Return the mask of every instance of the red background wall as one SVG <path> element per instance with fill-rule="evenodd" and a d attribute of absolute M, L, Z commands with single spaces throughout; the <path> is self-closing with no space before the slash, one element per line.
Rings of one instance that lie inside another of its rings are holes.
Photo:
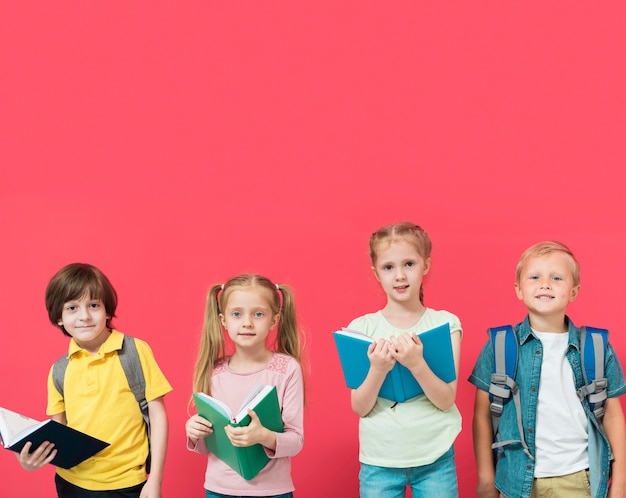
<path fill-rule="evenodd" d="M 110 277 L 120 296 L 118 328 L 148 341 L 175 389 L 166 399 L 171 427 L 164 496 L 201 496 L 204 458 L 184 450 L 184 425 L 205 293 L 209 286 L 239 272 L 259 272 L 293 287 L 305 332 L 309 369 L 304 450 L 292 462 L 298 497 L 356 497 L 358 462 L 357 417 L 352 413 L 330 333 L 356 316 L 382 307 L 385 298 L 370 273 L 367 252 L 368 235 L 381 224 L 408 219 L 423 225 L 434 239 L 433 266 L 425 286 L 427 306 L 451 310 L 461 318 L 464 334 L 458 401 L 465 425 L 456 445 L 461 497 L 472 496 L 476 480 L 471 447 L 472 387 L 466 381 L 489 326 L 521 320 L 525 312 L 513 294 L 514 267 L 521 251 L 534 242 L 554 237 L 570 245 L 582 264 L 582 292 L 569 311 L 575 322 L 610 327 L 617 352 L 626 358 L 621 316 L 625 274 L 623 218 L 626 111 L 626 3 L 618 1 L 593 5 L 575 2 L 330 2 L 3 2 L 0 6 L 0 240 L 0 405 L 45 418 L 45 379 L 51 362 L 66 350 L 67 340 L 47 322 L 42 293 L 55 270 L 72 261 L 93 262 Z M 53 496 L 52 467 L 27 475 L 9 451 L 0 451 L 1 496 Z"/>

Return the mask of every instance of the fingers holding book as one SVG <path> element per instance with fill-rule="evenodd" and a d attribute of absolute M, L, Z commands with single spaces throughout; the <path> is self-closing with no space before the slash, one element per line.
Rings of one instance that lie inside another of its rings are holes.
<path fill-rule="evenodd" d="M 189 418 L 185 425 L 187 437 L 195 443 L 200 439 L 204 438 L 209 435 L 213 433 L 212 423 L 199 415 L 194 415 L 190 418 Z"/>
<path fill-rule="evenodd" d="M 23 468 L 28 471 L 33 471 L 42 468 L 53 460 L 57 453 L 53 443 L 45 441 L 36 449 L 31 453 L 30 451 L 32 444 L 29 440 L 24 446 L 20 452 L 17 455 L 18 460 Z"/>
<path fill-rule="evenodd" d="M 421 340 L 418 335 L 406 333 L 399 336 L 390 338 L 392 355 L 396 360 L 409 369 L 417 368 L 424 362 L 423 357 L 423 345 Z"/>
<path fill-rule="evenodd" d="M 247 447 L 255 444 L 259 444 L 273 451 L 276 446 L 276 440 L 275 433 L 263 426 L 257 414 L 249 408 L 247 412 L 250 417 L 250 423 L 246 426 L 235 427 L 228 425 L 224 429 L 233 446 L 240 447 Z"/>
<path fill-rule="evenodd" d="M 367 353 L 370 362 L 371 368 L 385 374 L 392 369 L 396 361 L 393 356 L 392 347 L 391 343 L 383 338 L 379 340 L 371 343 L 368 348 Z"/>

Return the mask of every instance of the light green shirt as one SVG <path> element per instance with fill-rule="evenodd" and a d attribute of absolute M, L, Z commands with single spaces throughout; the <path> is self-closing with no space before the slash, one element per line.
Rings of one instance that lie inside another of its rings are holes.
<path fill-rule="evenodd" d="M 368 415 L 360 419 L 359 429 L 360 449 L 360 461 L 366 464 L 384 467 L 405 468 L 426 465 L 434 462 L 450 449 L 461 429 L 461 416 L 455 404 L 445 412 L 436 408 L 424 394 L 396 405 L 392 401 L 378 397 L 374 407 Z M 358 317 L 349 324 L 348 328 L 362 332 L 375 339 L 387 338 L 408 333 L 420 333 L 448 322 L 451 332 L 462 330 L 459 319 L 454 315 L 446 311 L 438 311 L 427 308 L 421 319 L 413 326 L 405 330 L 396 328 L 387 321 L 381 311 Z"/>

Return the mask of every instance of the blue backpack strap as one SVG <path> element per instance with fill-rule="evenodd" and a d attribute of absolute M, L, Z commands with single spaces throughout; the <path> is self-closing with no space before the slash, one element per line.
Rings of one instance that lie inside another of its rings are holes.
<path fill-rule="evenodd" d="M 492 373 L 489 391 L 490 407 L 494 437 L 493 449 L 498 450 L 504 446 L 514 443 L 520 443 L 524 451 L 530 459 L 534 460 L 525 441 L 521 415 L 521 403 L 518 386 L 515 381 L 518 355 L 518 341 L 514 330 L 511 324 L 499 327 L 489 328 L 488 332 L 494 355 L 494 372 Z M 512 398 L 515 406 L 518 428 L 520 439 L 500 441 L 499 424 L 504 407 Z"/>
<path fill-rule="evenodd" d="M 585 383 L 577 392 L 579 398 L 582 402 L 586 397 L 591 410 L 600 424 L 604 413 L 604 405 L 607 398 L 607 393 L 608 383 L 604 369 L 608 344 L 608 330 L 593 327 L 583 326 L 581 329 L 581 343 L 580 350 L 583 375 Z"/>

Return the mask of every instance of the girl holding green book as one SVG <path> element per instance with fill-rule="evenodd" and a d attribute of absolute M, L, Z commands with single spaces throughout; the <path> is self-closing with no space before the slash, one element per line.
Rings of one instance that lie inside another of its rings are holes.
<path fill-rule="evenodd" d="M 275 386 L 282 415 L 283 432 L 274 431 L 264 426 L 254 410 L 248 410 L 250 425 L 236 427 L 232 425 L 219 429 L 225 432 L 231 444 L 236 447 L 261 446 L 269 461 L 253 478 L 246 479 L 207 448 L 207 442 L 213 434 L 213 423 L 197 414 L 190 417 L 186 424 L 187 444 L 188 449 L 208 456 L 204 485 L 207 498 L 242 496 L 292 498 L 294 489 L 291 474 L 290 458 L 301 450 L 303 443 L 304 384 L 300 362 L 301 354 L 300 336 L 292 292 L 287 286 L 273 284 L 268 278 L 258 275 L 244 274 L 232 278 L 222 285 L 213 285 L 207 297 L 203 330 L 194 373 L 194 392 L 207 394 L 223 402 L 233 413 L 237 411 L 251 390 L 258 384 Z M 233 342 L 234 352 L 227 355 L 225 335 Z M 267 340 L 276 327 L 275 341 Z M 275 343 L 271 349 L 267 342 Z"/>

